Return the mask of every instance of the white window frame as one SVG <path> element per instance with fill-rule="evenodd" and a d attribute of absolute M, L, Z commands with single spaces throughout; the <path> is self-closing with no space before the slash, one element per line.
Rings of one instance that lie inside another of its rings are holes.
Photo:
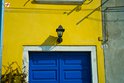
<path fill-rule="evenodd" d="M 27 75 L 26 79 L 27 83 L 29 82 L 28 78 L 29 80 L 29 51 L 41 51 L 39 52 L 46 51 L 83 51 L 81 52 L 85 51 L 83 52 L 90 51 L 91 53 L 91 59 L 92 65 L 91 63 L 92 68 L 91 66 L 92 70 L 92 83 L 98 83 L 98 78 L 97 69 L 97 65 L 96 50 L 96 46 L 24 46 L 23 58 L 24 64 L 22 65 L 26 67 L 25 68 L 23 71 L 24 71 L 28 74 Z"/>

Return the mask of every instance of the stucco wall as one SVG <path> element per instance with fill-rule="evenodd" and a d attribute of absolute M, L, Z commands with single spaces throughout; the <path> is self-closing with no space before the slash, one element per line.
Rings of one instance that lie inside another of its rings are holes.
<path fill-rule="evenodd" d="M 123 2 L 124 4 L 124 0 L 108 0 L 108 2 L 104 5 L 103 6 L 104 8 L 109 7 L 122 6 L 124 6 Z M 102 0 L 102 2 L 106 1 L 107 0 Z"/>
<path fill-rule="evenodd" d="M 97 57 L 98 73 L 99 83 L 104 83 L 104 64 L 103 49 L 101 43 L 101 41 L 98 41 L 98 37 L 102 37 L 102 21 L 101 11 L 99 10 L 95 11 L 89 18 L 87 18 L 83 21 L 77 25 L 76 25 L 80 20 L 91 12 L 101 4 L 101 0 L 93 0 L 93 2 L 88 4 L 82 5 L 80 11 L 80 7 L 77 11 L 74 11 L 68 15 L 67 14 L 74 9 L 78 5 L 50 5 L 36 4 L 32 4 L 30 0 L 25 6 L 25 4 L 27 0 L 8 0 L 4 1 L 10 3 L 10 7 L 6 7 L 5 9 L 4 22 L 4 27 L 3 52 L 3 56 L 2 61 L 4 66 L 5 65 L 14 61 L 17 61 L 20 66 L 22 67 L 23 50 L 23 46 L 28 45 L 34 46 L 51 45 L 49 46 L 58 45 L 78 45 L 76 46 L 85 45 L 95 45 L 97 48 Z M 59 44 L 56 43 L 57 36 L 56 29 L 60 25 L 62 25 L 65 30 L 65 31 L 63 35 L 63 42 Z M 101 20 L 99 21 L 93 20 L 95 19 L 93 18 Z M 3 74 L 5 71 L 3 67 L 3 69 Z"/>
<path fill-rule="evenodd" d="M 104 51 L 105 59 L 105 63 L 106 79 L 106 83 L 123 83 L 124 81 L 124 71 L 123 73 L 124 67 L 123 68 L 124 58 L 124 42 L 123 44 L 124 40 L 124 16 L 123 18 L 124 12 L 124 0 L 109 0 L 108 3 L 106 3 L 103 7 L 103 21 L 104 19 L 103 27 L 104 31 L 107 31 L 102 33 L 106 33 L 106 35 L 104 35 L 104 39 L 106 36 L 108 40 L 105 44 Z"/>

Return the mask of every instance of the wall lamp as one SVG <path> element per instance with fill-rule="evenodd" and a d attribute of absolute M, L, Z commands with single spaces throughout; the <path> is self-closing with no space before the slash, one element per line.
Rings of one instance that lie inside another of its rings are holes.
<path fill-rule="evenodd" d="M 62 40 L 63 32 L 66 30 L 60 25 L 56 30 L 58 37 L 57 42 L 60 43 L 61 43 L 63 39 Z"/>

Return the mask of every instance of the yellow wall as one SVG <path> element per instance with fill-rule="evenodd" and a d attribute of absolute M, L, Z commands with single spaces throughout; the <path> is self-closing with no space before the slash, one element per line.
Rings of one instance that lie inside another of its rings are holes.
<path fill-rule="evenodd" d="M 3 55 L 2 64 L 5 65 L 14 61 L 17 61 L 20 66 L 22 67 L 23 50 L 23 46 L 26 45 L 56 45 L 55 41 L 54 38 L 57 37 L 56 28 L 61 24 L 65 29 L 65 31 L 63 37 L 63 42 L 57 45 L 96 45 L 97 47 L 97 55 L 99 83 L 105 83 L 104 78 L 104 61 L 103 50 L 101 47 L 101 43 L 102 42 L 98 41 L 98 37 L 102 37 L 102 18 L 100 10 L 95 11 L 95 12 L 86 19 L 83 21 L 78 25 L 76 25 L 76 23 L 89 13 L 92 11 L 101 4 L 101 0 L 93 0 L 93 2 L 89 4 L 82 5 L 82 8 L 80 12 L 75 11 L 69 15 L 65 14 L 70 11 L 77 6 L 75 5 L 49 5 L 35 4 L 31 4 L 30 0 L 24 7 L 25 2 L 29 0 L 5 0 L 5 2 L 9 2 L 10 3 L 10 7 L 5 7 L 4 18 L 4 28 L 3 51 Z M 3 74 L 5 72 L 4 67 L 2 70 Z"/>

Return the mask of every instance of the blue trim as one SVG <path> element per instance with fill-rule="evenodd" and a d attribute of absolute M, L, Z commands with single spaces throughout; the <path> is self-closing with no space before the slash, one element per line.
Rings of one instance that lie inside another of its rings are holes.
<path fill-rule="evenodd" d="M 4 7 L 3 3 L 4 5 L 4 0 L 0 0 L 0 68 L 1 70 L 2 64 L 2 45 L 3 47 L 2 43 L 3 33 L 3 17 L 4 13 L 3 15 L 4 11 Z M 1 72 L 2 72 L 0 69 L 0 77 L 1 79 Z"/>

